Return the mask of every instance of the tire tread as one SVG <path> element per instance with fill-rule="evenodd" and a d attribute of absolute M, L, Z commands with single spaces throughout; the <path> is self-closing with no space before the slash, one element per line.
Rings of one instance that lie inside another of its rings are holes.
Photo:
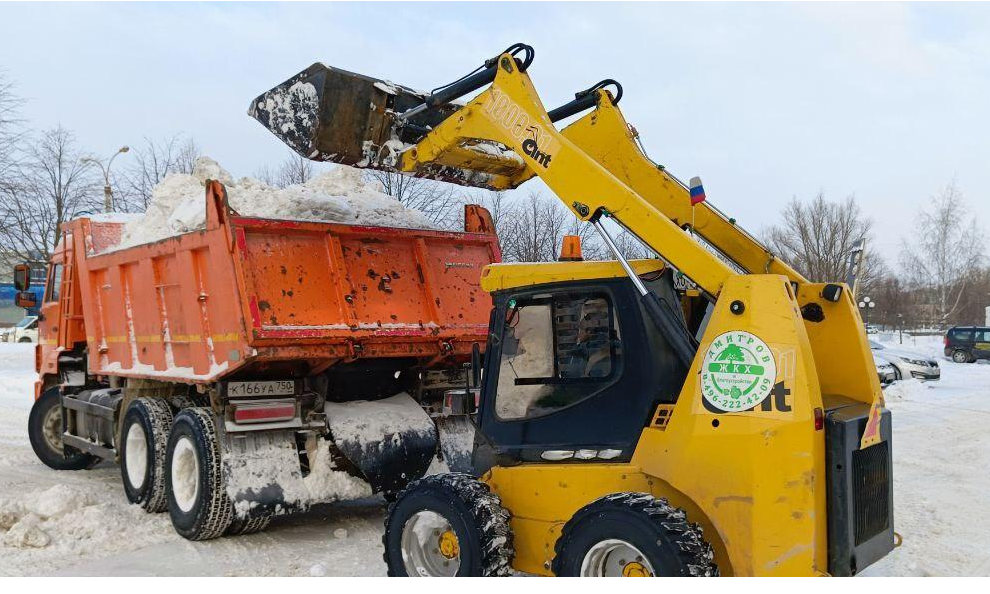
<path fill-rule="evenodd" d="M 151 437 L 153 442 L 154 460 L 151 470 L 153 474 L 150 478 L 153 482 L 149 495 L 140 501 L 131 501 L 139 504 L 150 513 L 159 513 L 167 510 L 167 497 L 165 473 L 168 438 L 174 419 L 171 407 L 162 399 L 142 397 L 134 400 L 127 408 L 139 406 L 144 409 L 144 415 L 152 427 Z M 126 426 L 122 430 L 120 442 L 122 449 L 126 442 Z M 125 464 L 121 463 L 121 470 L 122 481 L 127 481 Z"/>
<path fill-rule="evenodd" d="M 186 539 L 196 541 L 218 538 L 224 534 L 231 522 L 233 514 L 233 506 L 227 493 L 220 461 L 220 451 L 214 416 L 208 408 L 200 407 L 190 407 L 182 410 L 176 417 L 173 426 L 182 422 L 186 422 L 193 426 L 197 440 L 201 439 L 206 442 L 196 446 L 204 446 L 201 453 L 205 455 L 201 463 L 205 466 L 208 485 L 201 485 L 201 491 L 209 492 L 209 499 L 205 502 L 205 509 L 200 512 L 201 518 L 191 530 L 180 530 L 176 527 L 177 532 Z"/>
<path fill-rule="evenodd" d="M 565 548 L 575 532 L 586 519 L 606 512 L 619 510 L 633 513 L 641 517 L 660 531 L 677 547 L 678 563 L 683 570 L 683 576 L 700 577 L 711 577 L 720 575 L 714 561 L 714 553 L 710 544 L 705 540 L 702 527 L 698 524 L 689 522 L 686 513 L 683 509 L 672 506 L 666 498 L 657 498 L 645 493 L 624 492 L 605 496 L 591 503 L 580 510 L 566 523 L 554 547 L 555 557 L 552 564 L 554 574 L 561 575 Z"/>
<path fill-rule="evenodd" d="M 410 483 L 388 507 L 385 523 L 385 530 L 382 538 L 385 549 L 384 559 L 388 566 L 388 547 L 387 536 L 393 511 L 406 495 L 415 491 L 438 491 L 449 497 L 456 497 L 468 511 L 471 517 L 467 520 L 477 527 L 480 537 L 479 548 L 482 554 L 481 565 L 481 577 L 497 577 L 511 575 L 511 563 L 514 555 L 513 536 L 509 524 L 510 514 L 501 504 L 500 498 L 484 483 L 467 473 L 445 473 L 425 477 Z M 389 577 L 399 575 L 389 565 L 388 570 Z"/>

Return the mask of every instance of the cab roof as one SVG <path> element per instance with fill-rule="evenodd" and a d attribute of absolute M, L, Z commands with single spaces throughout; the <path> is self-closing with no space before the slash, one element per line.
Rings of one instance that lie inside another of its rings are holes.
<path fill-rule="evenodd" d="M 532 263 L 508 263 L 492 264 L 485 267 L 482 273 L 481 282 L 482 289 L 490 293 L 509 289 L 562 282 L 623 277 L 627 275 L 618 261 L 572 261 L 566 262 Z M 663 261 L 655 259 L 629 260 L 632 269 L 639 275 L 662 271 L 665 265 Z"/>

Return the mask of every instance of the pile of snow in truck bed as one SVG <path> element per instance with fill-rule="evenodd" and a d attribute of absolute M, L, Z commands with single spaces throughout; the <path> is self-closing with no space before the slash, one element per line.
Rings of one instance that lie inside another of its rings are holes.
<path fill-rule="evenodd" d="M 192 174 L 171 174 L 154 188 L 146 213 L 128 220 L 120 243 L 113 250 L 151 242 L 203 228 L 206 214 L 205 183 L 207 179 L 219 180 L 226 186 L 231 207 L 242 216 L 409 228 L 433 229 L 435 225 L 419 211 L 406 208 L 396 199 L 384 193 L 380 185 L 363 177 L 362 171 L 341 165 L 302 184 L 281 188 L 271 186 L 257 179 L 246 177 L 236 180 L 213 160 L 206 156 L 197 160 Z"/>

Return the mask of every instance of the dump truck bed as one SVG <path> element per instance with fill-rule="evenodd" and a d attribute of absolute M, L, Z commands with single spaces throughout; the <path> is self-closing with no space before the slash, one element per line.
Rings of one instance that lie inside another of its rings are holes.
<path fill-rule="evenodd" d="M 412 358 L 430 364 L 450 362 L 470 353 L 472 343 L 485 341 L 491 300 L 478 284 L 484 265 L 501 260 L 498 242 L 486 219 L 471 232 L 453 232 L 239 217 L 229 209 L 223 185 L 209 181 L 206 192 L 207 228 L 148 244 L 112 251 L 123 231 L 123 222 L 81 218 L 67 225 L 67 247 L 80 255 L 69 258 L 64 275 L 77 278 L 91 373 L 202 384 L 233 375 L 257 375 L 274 366 L 306 364 L 314 372 L 339 362 L 370 358 Z M 469 228 L 476 217 L 465 216 Z M 78 311 L 70 302 L 65 309 Z"/>

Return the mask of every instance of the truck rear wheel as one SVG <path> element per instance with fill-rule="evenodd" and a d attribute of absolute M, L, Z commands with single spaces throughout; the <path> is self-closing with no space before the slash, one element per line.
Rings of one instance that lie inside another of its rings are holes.
<path fill-rule="evenodd" d="M 175 417 L 168 441 L 165 472 L 168 510 L 174 528 L 183 537 L 190 540 L 206 540 L 219 537 L 224 534 L 231 522 L 232 506 L 224 485 L 217 434 L 214 418 L 208 408 L 186 408 Z"/>
<path fill-rule="evenodd" d="M 670 506 L 666 499 L 657 499 L 645 493 L 620 493 L 601 498 L 579 510 L 565 525 L 555 546 L 555 556 L 552 567 L 556 576 L 618 577 L 705 576 L 719 575 L 717 568 L 713 563 L 713 552 L 709 543 L 704 540 L 701 526 L 687 522 L 685 511 Z"/>
<path fill-rule="evenodd" d="M 99 458 L 73 449 L 67 454 L 62 441 L 63 423 L 62 418 L 61 397 L 58 386 L 45 391 L 32 407 L 29 417 L 28 433 L 30 442 L 37 457 L 46 465 L 56 470 L 80 470 L 88 468 L 98 462 Z"/>
<path fill-rule="evenodd" d="M 120 468 L 125 494 L 130 502 L 140 505 L 149 513 L 158 513 L 167 510 L 165 480 L 165 464 L 169 433 L 173 422 L 173 411 L 163 399 L 139 398 L 130 403 L 124 416 L 120 434 Z"/>
<path fill-rule="evenodd" d="M 267 528 L 273 517 L 270 512 L 258 517 L 240 517 L 235 515 L 224 533 L 225 536 L 232 536 L 252 534 L 259 532 Z"/>
<path fill-rule="evenodd" d="M 499 499 L 487 486 L 470 475 L 461 473 L 450 473 L 429 476 L 411 483 L 389 507 L 383 538 L 388 576 L 509 576 L 511 560 L 514 554 L 508 512 L 502 507 Z"/>

